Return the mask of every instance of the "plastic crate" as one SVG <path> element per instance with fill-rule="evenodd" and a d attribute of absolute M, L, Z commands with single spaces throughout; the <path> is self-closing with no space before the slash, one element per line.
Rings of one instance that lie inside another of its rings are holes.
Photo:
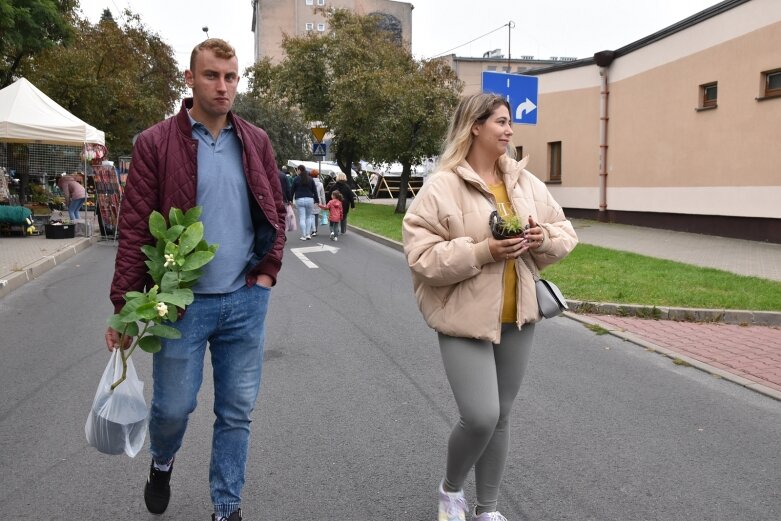
<path fill-rule="evenodd" d="M 60 239 L 75 238 L 75 225 L 70 224 L 64 225 L 56 225 L 47 224 L 45 227 L 45 235 L 47 239 Z"/>

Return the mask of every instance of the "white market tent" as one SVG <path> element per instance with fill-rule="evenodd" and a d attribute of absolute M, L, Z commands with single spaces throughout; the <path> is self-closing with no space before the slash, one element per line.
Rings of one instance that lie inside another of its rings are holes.
<path fill-rule="evenodd" d="M 313 169 L 319 170 L 320 174 L 334 177 L 342 171 L 335 163 L 324 161 L 320 162 L 293 160 L 288 160 L 287 165 L 294 169 L 301 165 L 303 165 L 309 172 Z M 352 178 L 357 177 L 355 170 L 351 170 Z"/>
<path fill-rule="evenodd" d="M 105 145 L 105 136 L 103 132 L 81 120 L 66 110 L 24 78 L 20 79 L 0 91 L 0 141 L 18 143 L 34 143 L 77 146 L 85 143 Z"/>

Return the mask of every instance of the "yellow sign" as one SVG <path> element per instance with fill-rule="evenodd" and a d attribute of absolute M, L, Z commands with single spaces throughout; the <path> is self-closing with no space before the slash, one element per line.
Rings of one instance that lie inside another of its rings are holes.
<path fill-rule="evenodd" d="M 312 134 L 317 142 L 322 142 L 326 133 L 330 130 L 326 127 L 312 127 L 311 130 Z"/>

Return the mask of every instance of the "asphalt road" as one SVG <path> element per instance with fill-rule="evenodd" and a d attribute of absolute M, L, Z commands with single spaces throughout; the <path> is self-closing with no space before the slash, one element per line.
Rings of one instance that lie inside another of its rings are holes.
<path fill-rule="evenodd" d="M 401 254 L 349 232 L 335 244 L 324 238 L 303 243 L 292 232 L 287 248 L 334 246 L 340 250 L 305 254 L 318 268 L 310 268 L 288 250 L 269 314 L 262 392 L 256 412 L 243 509 L 247 520 L 435 520 L 436 486 L 442 477 L 446 439 L 457 413 L 441 365 L 435 335 L 425 325 L 415 306 L 409 274 Z M 572 320 L 558 318 L 539 325 L 534 353 L 511 421 L 514 435 L 499 505 L 509 521 L 542 520 L 768 520 L 781 520 L 781 406 L 775 401 L 609 336 L 598 336 Z M 141 491 L 148 465 L 146 449 L 136 458 L 101 455 L 85 443 L 83 427 L 101 373 L 109 358 L 101 340 L 109 310 L 107 295 L 116 250 L 111 244 L 98 244 L 0 301 L 0 513 L 13 520 L 208 520 L 211 512 L 207 479 L 212 420 L 211 380 L 207 377 L 174 471 L 172 503 L 163 518 L 145 512 Z M 140 352 L 134 356 L 141 378 L 151 384 L 151 357 Z M 471 480 L 466 487 L 468 500 L 474 497 Z"/>

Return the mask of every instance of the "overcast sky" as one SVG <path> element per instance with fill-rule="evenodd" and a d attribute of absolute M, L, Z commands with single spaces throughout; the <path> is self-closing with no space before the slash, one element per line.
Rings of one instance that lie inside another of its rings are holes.
<path fill-rule="evenodd" d="M 412 24 L 412 52 L 418 58 L 430 58 L 447 52 L 463 56 L 479 56 L 488 51 L 499 48 L 506 57 L 508 42 L 508 27 L 501 27 L 511 21 L 516 25 L 509 35 L 512 57 L 531 55 L 544 60 L 553 56 L 583 58 L 605 49 L 616 49 L 666 27 L 719 2 L 714 0 L 477 0 L 418 0 L 411 2 L 414 6 Z M 104 8 L 109 8 L 116 19 L 126 6 L 140 15 L 145 25 L 173 47 L 181 68 L 186 69 L 192 47 L 207 36 L 201 28 L 208 25 L 210 37 L 224 38 L 236 47 L 242 70 L 253 62 L 253 33 L 251 29 L 252 9 L 250 0 L 80 0 L 82 10 L 88 19 L 94 22 L 98 20 Z M 493 34 L 482 36 L 497 29 Z"/>

